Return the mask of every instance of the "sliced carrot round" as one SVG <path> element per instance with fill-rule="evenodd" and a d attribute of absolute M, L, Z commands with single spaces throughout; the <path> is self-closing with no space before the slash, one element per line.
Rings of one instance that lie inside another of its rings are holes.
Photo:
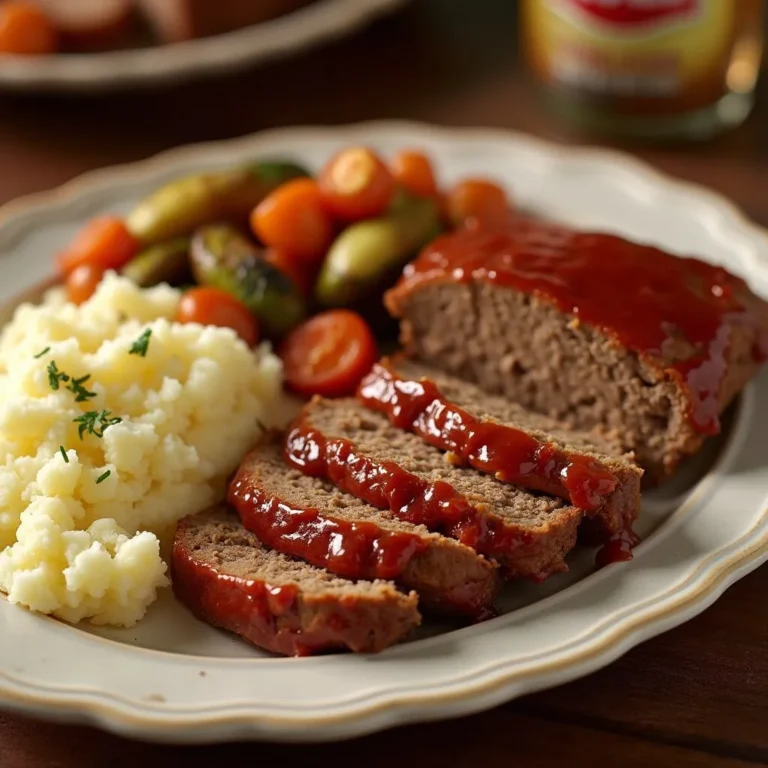
<path fill-rule="evenodd" d="M 511 203 L 504 189 L 497 184 L 485 179 L 466 179 L 458 183 L 447 192 L 445 199 L 445 209 L 450 222 L 455 226 L 460 226 L 470 220 L 483 221 L 503 217 L 510 209 Z"/>
<path fill-rule="evenodd" d="M 381 158 L 370 149 L 363 147 L 355 147 L 344 150 L 331 159 L 320 174 L 318 182 L 324 205 L 334 217 L 344 222 L 349 222 L 378 216 L 385 212 L 393 198 L 396 186 L 393 176 Z"/>
<path fill-rule="evenodd" d="M 72 241 L 66 249 L 57 256 L 57 263 L 60 273 L 67 275 L 79 266 L 86 264 L 99 267 L 104 271 L 111 269 L 118 270 L 135 256 L 141 246 L 128 230 L 121 218 L 114 216 L 106 215 L 95 218 L 88 222 Z"/>
<path fill-rule="evenodd" d="M 391 163 L 392 172 L 396 181 L 413 195 L 425 197 L 435 197 L 439 191 L 435 173 L 431 162 L 425 154 L 417 151 L 404 150 L 396 154 Z"/>
<path fill-rule="evenodd" d="M 323 205 L 317 183 L 311 179 L 296 179 L 283 184 L 266 197 L 253 211 L 251 217 L 251 226 L 255 235 L 267 246 L 286 250 L 294 254 L 297 258 L 314 263 L 319 263 L 325 255 L 333 237 L 333 222 Z"/>

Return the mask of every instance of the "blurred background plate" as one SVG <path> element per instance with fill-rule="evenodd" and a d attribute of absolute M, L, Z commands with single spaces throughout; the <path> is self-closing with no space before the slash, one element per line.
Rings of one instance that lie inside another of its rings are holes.
<path fill-rule="evenodd" d="M 404 5 L 409 0 L 317 0 L 308 6 L 272 20 L 224 34 L 179 43 L 101 53 L 63 54 L 35 57 L 7 56 L 0 59 L 0 88 L 37 91 L 91 91 L 159 84 L 200 76 L 232 72 L 240 68 L 295 53 L 351 33 L 377 17 Z"/>

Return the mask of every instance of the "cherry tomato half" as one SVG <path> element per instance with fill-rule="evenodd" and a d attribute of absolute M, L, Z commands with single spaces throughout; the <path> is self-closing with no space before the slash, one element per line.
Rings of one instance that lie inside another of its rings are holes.
<path fill-rule="evenodd" d="M 65 285 L 67 296 L 70 301 L 76 304 L 81 304 L 86 301 L 92 296 L 102 279 L 104 274 L 105 270 L 99 266 L 94 264 L 81 264 L 69 273 L 66 278 Z"/>
<path fill-rule="evenodd" d="M 180 323 L 194 323 L 231 328 L 250 346 L 254 346 L 259 340 L 259 328 L 257 320 L 246 306 L 233 296 L 221 290 L 210 287 L 199 287 L 188 290 L 183 296 L 177 310 L 176 321 Z"/>
<path fill-rule="evenodd" d="M 266 197 L 254 210 L 251 215 L 251 226 L 255 235 L 267 246 L 286 250 L 302 260 L 317 264 L 324 257 L 333 237 L 333 221 L 323 206 L 317 183 L 311 179 L 296 179 L 283 184 Z"/>
<path fill-rule="evenodd" d="M 438 187 L 434 170 L 430 160 L 423 152 L 404 150 L 395 155 L 391 164 L 392 173 L 396 181 L 413 195 L 425 197 L 434 197 L 438 192 Z"/>
<path fill-rule="evenodd" d="M 280 355 L 284 364 L 285 379 L 289 387 L 298 393 L 307 397 L 317 394 L 328 397 L 339 397 L 353 394 L 362 378 L 370 369 L 377 358 L 376 342 L 370 328 L 361 316 L 349 310 L 330 310 L 314 316 L 291 332 L 281 346 Z"/>
<path fill-rule="evenodd" d="M 89 221 L 75 237 L 67 248 L 57 256 L 57 262 L 60 272 L 66 275 L 79 266 L 86 264 L 99 267 L 104 271 L 111 269 L 118 270 L 131 260 L 138 251 L 140 246 L 138 242 L 131 234 L 121 219 L 114 216 L 102 216 Z"/>
<path fill-rule="evenodd" d="M 445 202 L 446 213 L 450 222 L 455 226 L 460 226 L 472 218 L 481 221 L 505 216 L 510 209 L 511 203 L 504 189 L 490 181 L 482 179 L 464 179 L 450 189 L 446 195 Z"/>
<path fill-rule="evenodd" d="M 47 54 L 55 52 L 58 46 L 58 33 L 55 26 L 42 10 L 33 3 L 20 0 L 8 0 L 0 5 L 0 53 L 38 55 Z"/>
<path fill-rule="evenodd" d="M 333 216 L 343 222 L 349 222 L 379 216 L 387 209 L 395 193 L 395 180 L 382 159 L 371 150 L 363 147 L 354 147 L 342 151 L 331 159 L 320 174 L 318 182 L 324 205 Z"/>

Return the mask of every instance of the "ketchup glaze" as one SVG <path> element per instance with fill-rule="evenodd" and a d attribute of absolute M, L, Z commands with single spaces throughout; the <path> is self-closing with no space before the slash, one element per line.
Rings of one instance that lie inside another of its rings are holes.
<path fill-rule="evenodd" d="M 755 337 L 752 353 L 756 362 L 768 359 L 768 321 L 744 281 L 721 268 L 696 259 L 676 257 L 656 247 L 634 243 L 612 234 L 576 231 L 560 225 L 512 214 L 506 221 L 474 225 L 436 239 L 406 268 L 400 281 L 387 295 L 386 304 L 396 315 L 401 300 L 417 288 L 429 283 L 482 281 L 507 286 L 549 302 L 576 319 L 598 329 L 676 380 L 687 395 L 690 424 L 702 435 L 719 432 L 720 391 L 727 372 L 730 345 L 735 326 L 747 326 Z"/>
<path fill-rule="evenodd" d="M 460 463 L 493 475 L 499 480 L 560 497 L 586 511 L 598 510 L 617 487 L 618 478 L 592 457 L 565 453 L 557 444 L 539 440 L 523 431 L 510 426 L 476 418 L 444 397 L 435 383 L 427 379 L 403 380 L 386 359 L 374 365 L 372 370 L 363 380 L 358 390 L 358 399 L 371 409 L 384 413 L 394 426 L 413 432 L 435 447 L 451 452 Z"/>

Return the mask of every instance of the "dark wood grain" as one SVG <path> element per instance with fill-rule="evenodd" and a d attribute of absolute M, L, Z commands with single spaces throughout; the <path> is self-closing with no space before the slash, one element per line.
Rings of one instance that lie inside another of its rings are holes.
<path fill-rule="evenodd" d="M 531 696 L 483 714 L 444 724 L 417 725 L 342 744 L 316 747 L 273 745 L 234 745 L 185 749 L 135 743 L 89 729 L 40 723 L 12 715 L 0 716 L 0 767 L 5 768 L 108 766 L 279 763 L 286 766 L 334 761 L 339 766 L 538 766 L 742 766 L 768 763 L 768 568 L 761 568 L 731 588 L 714 606 L 691 622 L 637 648 L 606 669 L 572 684 Z M 589 142 L 553 120 L 542 107 L 517 63 L 515 4 L 506 0 L 414 0 L 412 6 L 353 38 L 275 65 L 235 76 L 157 91 L 85 97 L 0 96 L 0 201 L 60 184 L 81 172 L 107 164 L 136 160 L 181 143 L 224 138 L 284 124 L 331 124 L 379 118 L 406 118 L 452 125 L 485 125 L 515 128 L 560 141 Z M 768 79 L 764 79 L 755 115 L 741 128 L 707 145 L 672 147 L 626 147 L 663 170 L 725 193 L 754 218 L 768 225 Z"/>

